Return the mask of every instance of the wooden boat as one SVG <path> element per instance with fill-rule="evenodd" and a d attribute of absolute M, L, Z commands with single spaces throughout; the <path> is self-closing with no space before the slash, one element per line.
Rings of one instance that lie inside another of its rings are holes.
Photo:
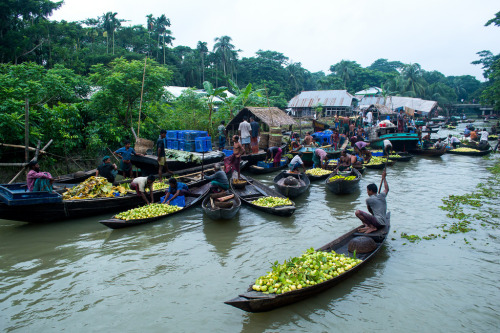
<path fill-rule="evenodd" d="M 410 159 L 414 156 L 406 152 L 397 152 L 399 153 L 396 153 L 402 157 L 389 157 L 389 160 L 400 162 L 406 162 L 410 161 Z"/>
<path fill-rule="evenodd" d="M 343 254 L 352 258 L 354 254 L 348 251 L 348 243 L 356 237 L 365 236 L 372 238 L 376 244 L 376 248 L 371 252 L 361 254 L 357 253 L 355 258 L 362 259 L 361 263 L 351 269 L 336 277 L 315 285 L 281 294 L 266 294 L 262 292 L 253 291 L 252 288 L 253 283 L 247 291 L 224 303 L 248 312 L 263 312 L 268 311 L 297 302 L 322 292 L 349 278 L 365 267 L 370 260 L 377 254 L 382 247 L 389 233 L 390 227 L 390 212 L 387 213 L 387 225 L 382 229 L 370 234 L 359 233 L 357 228 L 353 229 L 335 240 L 317 249 L 317 251 L 321 251 L 330 252 L 334 251 L 338 254 Z"/>
<path fill-rule="evenodd" d="M 338 179 L 331 182 L 329 178 L 325 180 L 325 184 L 329 190 L 336 194 L 348 194 L 354 192 L 358 187 L 361 177 L 361 175 L 357 169 L 351 167 L 351 171 L 347 173 L 345 172 L 339 172 L 340 175 L 347 176 L 353 176 L 357 177 L 354 180 L 348 181 L 344 179 Z M 331 173 L 330 177 L 337 175 L 337 173 Z"/>
<path fill-rule="evenodd" d="M 235 189 L 231 180 L 231 190 L 240 198 L 242 202 L 256 209 L 272 214 L 280 216 L 291 216 L 294 212 L 296 208 L 294 204 L 290 206 L 268 207 L 264 207 L 253 204 L 252 201 L 256 200 L 262 197 L 270 196 L 279 197 L 285 198 L 285 196 L 254 179 L 241 175 L 242 179 L 247 181 L 249 183 L 242 189 Z M 233 173 L 233 179 L 237 177 L 237 173 Z"/>
<path fill-rule="evenodd" d="M 444 155 L 446 152 L 446 147 L 441 148 L 443 149 L 417 149 L 412 151 L 413 154 L 421 156 L 438 157 Z"/>
<path fill-rule="evenodd" d="M 14 195 L 6 195 L 0 192 L 0 219 L 34 223 L 39 223 L 66 220 L 98 215 L 138 207 L 144 203 L 143 198 L 134 193 L 128 193 L 124 196 L 74 200 L 62 200 L 62 198 L 48 202 L 40 202 L 36 200 L 17 201 Z M 31 193 L 40 193 L 38 192 L 26 192 L 24 185 L 22 188 L 12 188 L 11 192 L 24 195 Z M 166 192 L 162 189 L 153 192 L 153 197 L 156 203 Z M 177 180 L 189 183 L 192 179 L 179 177 Z M 8 198 L 4 201 L 2 198 Z M 6 202 L 11 199 L 10 203 Z M 147 195 L 149 199 L 149 191 Z"/>
<path fill-rule="evenodd" d="M 81 171 L 70 174 L 62 175 L 54 178 L 54 183 L 76 184 L 84 181 L 88 178 L 92 176 L 95 176 L 97 169 L 92 169 L 94 170 L 85 171 Z"/>
<path fill-rule="evenodd" d="M 232 219 L 238 212 L 241 206 L 241 200 L 236 195 L 231 199 L 227 201 L 232 201 L 233 205 L 231 208 L 221 208 L 212 206 L 212 202 L 209 193 L 205 198 L 202 203 L 203 210 L 207 216 L 214 220 L 227 219 Z M 231 191 L 227 191 L 228 195 L 233 194 Z"/>
<path fill-rule="evenodd" d="M 330 128 L 330 125 L 326 124 L 327 123 L 320 122 L 314 119 L 313 118 L 312 123 L 314 130 L 314 132 L 318 132 L 323 131 Z"/>
<path fill-rule="evenodd" d="M 289 161 L 289 159 L 285 157 L 286 161 L 284 165 L 276 167 L 274 167 L 266 168 L 255 165 L 251 165 L 248 170 L 250 173 L 257 174 L 265 174 L 274 172 L 288 167 Z"/>
<path fill-rule="evenodd" d="M 320 176 L 319 176 L 308 174 L 305 175 L 310 179 L 311 183 L 313 181 L 317 181 L 325 179 L 331 174 L 331 172 Z"/>
<path fill-rule="evenodd" d="M 162 215 L 154 217 L 141 219 L 128 220 L 128 221 L 120 219 L 113 217 L 109 219 L 98 221 L 102 224 L 112 229 L 117 229 L 150 223 L 158 220 L 163 219 L 184 211 L 202 202 L 204 198 L 208 193 L 210 189 L 210 182 L 207 180 L 204 180 L 194 183 L 188 185 L 190 191 L 199 195 L 198 197 L 186 197 L 185 199 L 186 205 L 180 210 L 170 214 L 166 215 Z"/>
<path fill-rule="evenodd" d="M 304 193 L 308 189 L 310 185 L 310 181 L 308 177 L 304 174 L 295 173 L 291 173 L 284 171 L 277 175 L 274 179 L 274 185 L 277 191 L 285 196 L 290 198 L 294 198 Z M 299 186 L 289 186 L 281 184 L 280 180 L 288 177 L 291 176 L 299 180 Z"/>
<path fill-rule="evenodd" d="M 155 174 L 158 173 L 158 157 L 155 155 L 144 155 L 142 156 L 132 155 L 131 160 L 132 164 L 141 169 L 141 172 L 145 175 Z M 215 163 L 222 162 L 225 156 L 223 152 L 217 151 L 211 151 L 203 154 L 195 152 L 190 153 L 197 156 L 203 160 L 203 164 L 206 165 Z M 167 163 L 169 170 L 174 171 L 184 170 L 185 169 L 199 167 L 201 168 L 201 163 L 193 162 L 187 162 L 167 159 Z"/>
<path fill-rule="evenodd" d="M 364 167 L 368 169 L 384 169 L 386 165 L 389 166 L 393 166 L 395 163 L 395 161 L 389 159 L 388 162 L 384 162 L 380 164 L 374 164 L 370 165 L 368 164 L 364 164 Z"/>
<path fill-rule="evenodd" d="M 361 175 L 365 175 L 364 174 L 366 170 L 366 166 L 365 168 L 364 166 L 360 168 L 358 167 L 353 167 L 356 168 Z"/>
<path fill-rule="evenodd" d="M 454 149 L 450 149 L 452 150 L 448 150 L 447 153 L 459 155 L 470 156 L 483 156 L 488 154 L 491 153 L 492 150 L 490 149 L 486 150 L 470 151 L 462 152 L 464 151 L 457 151 Z"/>

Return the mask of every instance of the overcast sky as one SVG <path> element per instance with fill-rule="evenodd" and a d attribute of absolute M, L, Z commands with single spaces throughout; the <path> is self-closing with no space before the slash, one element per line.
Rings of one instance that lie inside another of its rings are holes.
<path fill-rule="evenodd" d="M 416 1 L 394 0 L 316 0 L 304 1 L 290 0 L 286 1 L 260 0 L 247 1 L 235 0 L 118 0 L 65 0 L 63 5 L 51 18 L 55 20 L 75 21 L 98 17 L 109 11 L 118 13 L 117 18 L 130 20 L 122 25 L 146 24 L 146 15 L 151 14 L 155 17 L 165 14 L 171 21 L 171 29 L 174 39 L 174 46 L 183 45 L 195 48 L 198 41 L 208 42 L 209 50 L 213 48 L 214 38 L 226 35 L 231 37 L 236 48 L 242 50 L 239 57 L 252 57 L 258 49 L 278 51 L 289 57 L 290 61 L 302 63 L 303 67 L 313 72 L 322 70 L 329 75 L 329 67 L 343 59 L 355 61 L 365 68 L 379 58 L 406 63 L 418 63 L 427 71 L 437 70 L 446 75 L 473 75 L 483 81 L 481 67 L 469 64 L 479 57 L 475 54 L 482 50 L 489 50 L 496 54 L 500 53 L 500 27 L 483 25 L 500 10 L 500 0 L 424 0 Z"/>

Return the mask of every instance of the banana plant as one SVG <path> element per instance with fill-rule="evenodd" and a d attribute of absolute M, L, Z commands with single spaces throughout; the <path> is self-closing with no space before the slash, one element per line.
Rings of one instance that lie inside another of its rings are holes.
<path fill-rule="evenodd" d="M 206 93 L 207 103 L 209 110 L 209 125 L 210 123 L 209 132 L 212 137 L 213 127 L 212 116 L 214 104 L 214 99 L 217 97 L 223 100 L 225 100 L 227 96 L 226 92 L 224 92 L 228 89 L 224 86 L 216 88 L 214 88 L 212 84 L 208 81 L 204 81 L 203 83 L 204 89 Z"/>

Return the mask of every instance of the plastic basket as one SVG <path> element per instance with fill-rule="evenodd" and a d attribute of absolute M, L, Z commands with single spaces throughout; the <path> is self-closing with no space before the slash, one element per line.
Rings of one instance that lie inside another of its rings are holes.
<path fill-rule="evenodd" d="M 211 138 L 209 137 L 205 137 L 204 146 L 205 151 L 212 151 L 212 145 Z"/>
<path fill-rule="evenodd" d="M 195 151 L 198 152 L 202 152 L 206 151 L 205 148 L 205 139 L 203 137 L 199 137 L 195 139 Z"/>
<path fill-rule="evenodd" d="M 170 130 L 172 131 L 167 131 L 167 139 L 176 140 L 177 140 L 178 131 Z"/>
<path fill-rule="evenodd" d="M 183 130 L 179 130 L 177 133 L 177 139 L 180 140 L 185 140 L 185 132 L 187 132 Z"/>
<path fill-rule="evenodd" d="M 231 156 L 233 154 L 233 150 L 228 150 L 224 149 L 223 152 L 224 153 L 226 157 Z"/>
<path fill-rule="evenodd" d="M 179 140 L 178 143 L 178 149 L 182 151 L 185 151 L 185 141 L 181 140 Z"/>
<path fill-rule="evenodd" d="M 180 207 L 185 207 L 186 203 L 185 202 L 185 196 L 178 195 L 175 199 L 170 201 L 170 205 L 174 205 Z M 160 199 L 162 203 L 166 196 L 164 196 L 160 198 Z M 169 194 L 168 199 L 170 199 L 173 195 L 171 194 Z"/>
<path fill-rule="evenodd" d="M 172 141 L 172 145 L 170 149 L 178 150 L 179 148 L 179 141 L 177 140 L 172 140 L 171 143 Z"/>
<path fill-rule="evenodd" d="M 184 150 L 190 152 L 195 152 L 195 142 L 194 140 L 192 141 L 184 141 Z"/>

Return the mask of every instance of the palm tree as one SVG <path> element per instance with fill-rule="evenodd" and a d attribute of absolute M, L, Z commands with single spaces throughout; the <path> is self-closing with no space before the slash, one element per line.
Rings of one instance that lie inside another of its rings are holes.
<path fill-rule="evenodd" d="M 421 67 L 419 64 L 410 64 L 404 66 L 401 73 L 401 76 L 403 80 L 403 95 L 411 97 L 423 97 L 425 94 L 425 80 L 423 79 Z"/>
<path fill-rule="evenodd" d="M 214 40 L 215 42 L 213 50 L 220 60 L 222 65 L 224 76 L 227 76 L 227 71 L 232 61 L 236 58 L 234 53 L 235 45 L 231 44 L 232 38 L 228 36 L 223 36 L 221 37 L 216 37 Z"/>
<path fill-rule="evenodd" d="M 113 50 L 113 55 L 114 53 L 114 48 L 115 44 L 114 39 L 114 34 L 116 29 L 121 26 L 121 22 L 123 22 L 126 20 L 121 20 L 116 18 L 116 17 L 118 13 L 107 12 L 100 18 L 102 23 L 102 27 L 105 31 L 106 32 L 105 36 L 107 40 L 107 53 L 109 53 L 108 45 L 109 43 L 109 36 L 110 32 L 112 34 Z"/>
<path fill-rule="evenodd" d="M 159 43 L 160 34 L 163 38 L 163 43 L 162 47 L 163 51 L 163 64 L 167 63 L 166 62 L 165 49 L 165 35 L 171 33 L 171 31 L 167 29 L 168 26 L 169 28 L 171 24 L 169 19 L 163 14 L 161 16 L 157 18 L 155 22 L 156 24 L 156 29 L 158 33 L 158 45 Z M 170 40 L 167 42 L 170 43 Z"/>
<path fill-rule="evenodd" d="M 208 53 L 207 42 L 203 42 L 199 41 L 197 45 L 197 50 L 200 56 L 201 60 L 202 81 L 203 83 L 205 80 L 205 75 L 204 77 L 205 67 L 205 55 Z"/>
<path fill-rule="evenodd" d="M 333 66 L 333 72 L 335 72 L 342 80 L 344 84 L 344 89 L 347 89 L 347 83 L 351 80 L 354 75 L 354 72 L 350 66 L 350 62 L 348 61 L 343 60 L 337 64 Z M 331 70 L 332 72 L 332 67 Z"/>

